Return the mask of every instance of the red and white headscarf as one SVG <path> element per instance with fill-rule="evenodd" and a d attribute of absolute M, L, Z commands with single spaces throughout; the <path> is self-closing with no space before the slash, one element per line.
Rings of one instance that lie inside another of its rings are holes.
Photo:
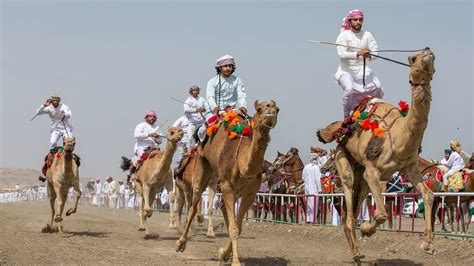
<path fill-rule="evenodd" d="M 349 12 L 347 16 L 343 18 L 343 23 L 341 26 L 341 31 L 348 30 L 352 29 L 351 28 L 349 21 L 351 19 L 359 18 L 363 18 L 364 16 L 363 12 L 357 9 L 356 9 L 349 11 Z"/>

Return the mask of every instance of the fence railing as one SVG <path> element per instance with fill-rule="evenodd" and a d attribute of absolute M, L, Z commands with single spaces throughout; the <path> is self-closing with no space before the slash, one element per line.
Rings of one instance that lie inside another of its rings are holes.
<path fill-rule="evenodd" d="M 245 219 L 260 222 L 291 224 L 307 224 L 321 226 L 341 226 L 341 216 L 344 210 L 344 194 L 326 194 L 304 195 L 258 193 L 254 202 L 246 213 Z M 466 228 L 466 232 L 462 232 L 460 226 L 464 220 L 467 227 L 471 219 L 469 212 L 474 213 L 474 199 L 474 193 L 461 192 L 457 193 L 448 192 L 444 193 L 433 193 L 439 203 L 433 210 L 436 214 L 437 223 L 434 228 L 436 233 L 467 237 L 474 237 L 473 227 Z M 381 229 L 397 232 L 422 233 L 424 229 L 424 224 L 422 211 L 423 207 L 420 193 L 383 193 L 384 202 L 390 219 L 382 225 Z M 137 209 L 138 203 L 134 191 L 115 195 L 88 193 L 84 193 L 80 200 L 81 204 L 94 205 L 100 207 Z M 48 201 L 47 192 L 31 190 L 29 191 L 0 192 L 0 203 L 24 201 Z M 357 215 L 357 220 L 359 224 L 365 221 L 373 221 L 375 206 L 374 198 L 369 194 L 360 211 Z M 209 202 L 208 194 L 204 193 L 202 199 L 202 213 L 207 215 L 207 207 L 212 204 L 215 216 L 223 216 L 219 207 L 222 202 L 222 194 L 218 192 L 213 202 Z M 156 211 L 169 212 L 169 204 L 166 197 L 162 198 L 160 192 L 155 198 L 152 208 Z M 68 203 L 72 202 L 75 194 L 71 191 L 68 195 Z M 237 211 L 241 203 L 238 198 L 235 208 Z M 456 231 L 455 235 L 450 231 Z"/>

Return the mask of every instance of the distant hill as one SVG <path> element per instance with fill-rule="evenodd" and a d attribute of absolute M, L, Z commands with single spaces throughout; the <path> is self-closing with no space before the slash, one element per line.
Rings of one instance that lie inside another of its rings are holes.
<path fill-rule="evenodd" d="M 42 184 L 38 179 L 39 176 L 42 176 L 42 173 L 39 171 L 31 169 L 9 168 L 0 168 L 0 190 L 5 189 L 14 189 L 17 182 L 21 188 L 26 187 L 38 185 Z M 84 187 L 91 178 L 85 177 L 80 176 L 80 181 L 83 187 Z M 104 182 L 104 180 L 101 181 Z"/>
<path fill-rule="evenodd" d="M 20 187 L 39 185 L 42 183 L 38 180 L 38 176 L 42 175 L 40 171 L 35 170 L 31 169 L 6 168 L 0 168 L 0 189 L 14 189 L 16 184 L 20 184 Z"/>

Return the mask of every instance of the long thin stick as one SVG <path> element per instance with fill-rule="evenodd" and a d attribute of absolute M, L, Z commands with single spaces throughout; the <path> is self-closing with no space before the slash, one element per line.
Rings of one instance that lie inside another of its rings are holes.
<path fill-rule="evenodd" d="M 348 45 L 341 44 L 330 42 L 323 41 L 319 41 L 309 40 L 309 42 L 324 44 L 332 45 L 336 46 L 340 46 L 348 48 L 357 49 L 363 49 L 361 48 Z M 377 55 L 370 53 L 369 53 L 371 56 L 386 60 L 391 62 L 395 63 L 409 67 L 411 67 L 410 65 L 405 63 L 401 62 L 391 59 Z M 375 52 L 377 51 L 372 51 Z"/>
<path fill-rule="evenodd" d="M 31 118 L 30 121 L 33 121 L 38 115 L 39 114 L 35 114 L 34 117 Z"/>
<path fill-rule="evenodd" d="M 171 99 L 178 102 L 185 104 L 191 107 L 192 105 L 188 103 L 182 101 L 178 99 L 171 97 L 169 98 Z M 206 125 L 207 123 L 205 116 L 201 113 L 203 112 L 198 112 L 204 120 L 205 122 L 206 120 Z"/>

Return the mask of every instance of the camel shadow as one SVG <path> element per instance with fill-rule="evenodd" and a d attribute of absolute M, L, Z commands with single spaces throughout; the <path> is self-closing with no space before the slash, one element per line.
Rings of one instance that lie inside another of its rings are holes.
<path fill-rule="evenodd" d="M 281 257 L 265 257 L 261 258 L 240 258 L 240 262 L 244 265 L 270 265 L 274 266 L 281 265 L 288 265 L 289 263 L 290 262 L 286 259 Z"/>
<path fill-rule="evenodd" d="M 64 233 L 67 235 L 65 235 L 66 237 L 75 236 L 85 236 L 90 237 L 103 238 L 110 234 L 110 232 L 99 232 L 81 231 L 69 231 Z"/>
<path fill-rule="evenodd" d="M 414 261 L 407 259 L 376 259 L 378 260 L 368 261 L 362 261 L 359 263 L 356 264 L 360 265 L 364 264 L 370 265 L 374 265 L 381 266 L 381 265 L 385 266 L 406 265 L 415 266 L 420 266 L 423 264 L 419 263 L 415 263 Z"/>

